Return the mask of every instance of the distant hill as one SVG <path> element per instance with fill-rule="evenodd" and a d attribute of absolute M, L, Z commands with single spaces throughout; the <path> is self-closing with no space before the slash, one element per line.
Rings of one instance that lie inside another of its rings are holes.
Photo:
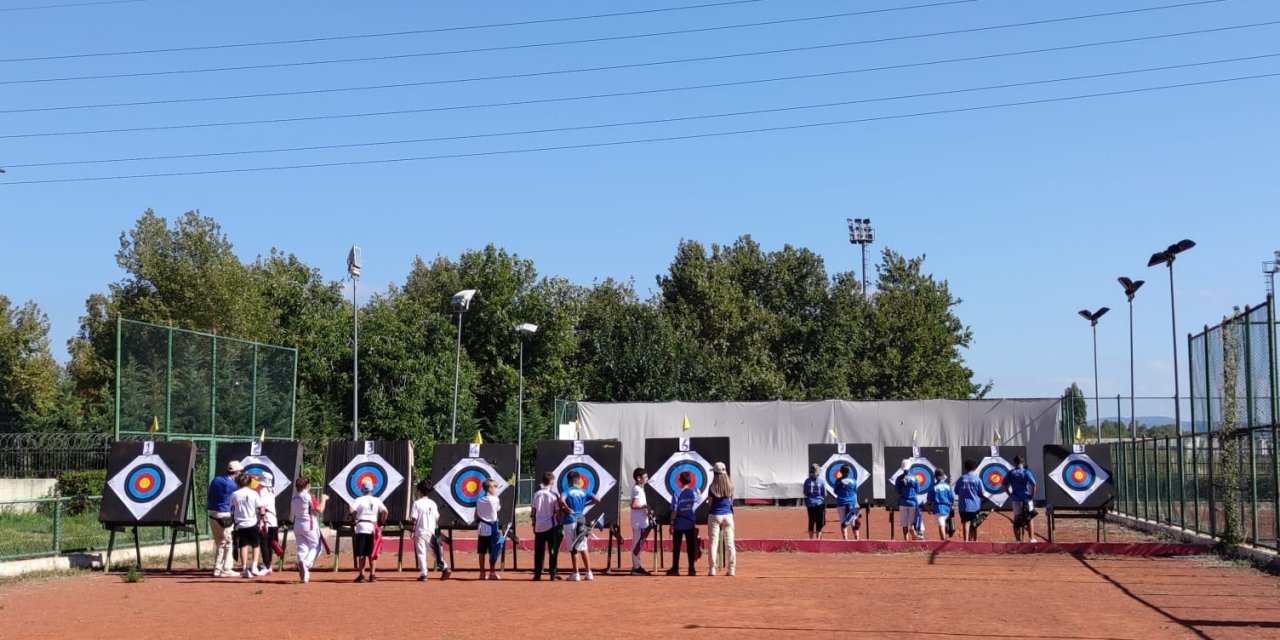
<path fill-rule="evenodd" d="M 1140 426 L 1153 427 L 1165 425 L 1172 425 L 1175 421 L 1173 417 L 1169 416 L 1139 416 L 1135 419 Z M 1122 421 L 1128 425 L 1128 418 L 1104 417 L 1104 422 L 1109 421 L 1113 422 L 1118 421 Z M 1192 430 L 1192 422 L 1185 420 L 1182 423 L 1182 430 L 1188 432 Z"/>

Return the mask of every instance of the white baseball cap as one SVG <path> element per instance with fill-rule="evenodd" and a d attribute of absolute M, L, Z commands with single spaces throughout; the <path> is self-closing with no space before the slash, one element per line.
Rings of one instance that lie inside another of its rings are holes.
<path fill-rule="evenodd" d="M 233 460 L 228 464 L 227 471 L 230 473 L 237 473 L 242 471 L 244 467 L 239 461 Z"/>

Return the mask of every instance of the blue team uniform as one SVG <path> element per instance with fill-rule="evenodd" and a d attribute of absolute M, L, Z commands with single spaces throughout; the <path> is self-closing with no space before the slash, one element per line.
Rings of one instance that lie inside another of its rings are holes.
<path fill-rule="evenodd" d="M 957 481 L 954 487 L 954 494 L 959 500 L 959 509 L 962 513 L 966 512 L 970 513 L 980 511 L 982 502 L 983 494 L 981 481 L 975 473 L 968 473 L 961 476 Z"/>
<path fill-rule="evenodd" d="M 1004 481 L 1003 486 L 1010 493 L 1012 500 L 1023 502 L 1030 502 L 1033 500 L 1035 488 L 1037 484 L 1033 474 L 1024 467 L 1020 467 L 1009 472 Z"/>

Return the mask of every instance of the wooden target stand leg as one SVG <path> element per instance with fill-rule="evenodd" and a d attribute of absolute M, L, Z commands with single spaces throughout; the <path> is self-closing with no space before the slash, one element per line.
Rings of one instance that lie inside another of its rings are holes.
<path fill-rule="evenodd" d="M 897 511 L 893 509 L 887 509 L 889 516 L 889 526 L 890 540 L 894 540 L 897 527 L 895 525 Z"/>
<path fill-rule="evenodd" d="M 141 570 L 142 567 L 138 526 L 129 527 L 117 525 L 107 525 L 110 532 L 108 545 L 104 559 L 104 572 L 110 572 L 111 568 L 111 558 L 114 548 L 115 539 L 117 533 L 124 533 L 130 529 L 132 530 L 135 549 L 136 561 L 138 569 Z"/>
<path fill-rule="evenodd" d="M 285 567 L 285 556 L 287 551 L 289 532 L 292 527 L 292 523 L 284 523 L 282 522 L 280 527 L 283 531 L 281 546 L 282 550 L 286 552 L 281 554 L 279 560 L 279 571 L 283 572 Z"/>
<path fill-rule="evenodd" d="M 654 566 L 659 569 L 665 568 L 665 548 L 664 550 L 665 539 L 663 535 L 663 525 L 660 524 L 654 528 Z"/>
<path fill-rule="evenodd" d="M 611 573 L 613 566 L 613 561 L 615 545 L 616 544 L 618 564 L 617 568 L 620 572 L 623 566 L 622 561 L 622 549 L 623 541 L 621 535 L 619 524 L 614 524 L 610 527 L 607 540 L 606 553 L 606 566 L 602 572 L 606 574 Z"/>

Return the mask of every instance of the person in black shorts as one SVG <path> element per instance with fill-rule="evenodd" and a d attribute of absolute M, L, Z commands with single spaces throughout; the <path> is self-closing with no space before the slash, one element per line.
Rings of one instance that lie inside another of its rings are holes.
<path fill-rule="evenodd" d="M 977 464 L 973 459 L 965 459 L 963 463 L 963 475 L 955 482 L 954 491 L 959 507 L 960 517 L 966 541 L 977 541 L 977 526 L 981 523 L 980 515 L 983 496 L 982 484 L 976 472 Z"/>
<path fill-rule="evenodd" d="M 821 467 L 817 464 L 812 464 L 810 469 L 809 476 L 805 481 L 803 486 L 808 519 L 808 526 L 807 530 L 809 539 L 821 539 L 822 531 L 825 525 L 826 499 L 826 486 L 820 477 Z"/>

